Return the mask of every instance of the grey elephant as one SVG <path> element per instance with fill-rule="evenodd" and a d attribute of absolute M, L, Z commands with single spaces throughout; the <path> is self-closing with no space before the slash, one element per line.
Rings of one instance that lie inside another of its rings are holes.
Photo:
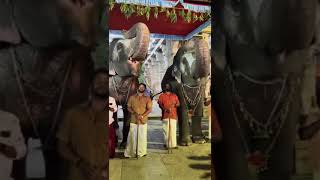
<path fill-rule="evenodd" d="M 60 179 L 60 168 L 62 164 L 56 151 L 56 146 L 55 133 L 57 129 L 65 111 L 73 105 L 81 103 L 87 99 L 90 82 L 90 77 L 94 69 L 93 59 L 98 56 L 96 52 L 98 45 L 106 46 L 104 41 L 101 45 L 101 39 L 104 40 L 104 33 L 102 28 L 105 24 L 102 20 L 105 13 L 106 3 L 102 0 L 87 1 L 59 0 L 55 1 L 47 0 L 34 0 L 28 1 L 13 0 L 9 1 L 0 1 L 0 93 L 5 96 L 4 109 L 15 114 L 19 117 L 23 133 L 26 140 L 31 137 L 41 139 L 43 146 L 42 146 L 45 157 L 47 174 L 47 179 Z M 25 159 L 14 162 L 14 169 L 13 174 L 15 179 L 20 180 L 25 179 Z"/>
<path fill-rule="evenodd" d="M 137 23 L 129 30 L 123 33 L 125 39 L 114 39 L 111 43 L 109 47 L 109 94 L 116 99 L 117 104 L 122 106 L 124 115 L 123 136 L 122 142 L 120 146 L 125 147 L 130 127 L 130 123 L 129 119 L 130 115 L 126 107 L 129 97 L 137 92 L 138 84 L 139 83 L 138 79 L 140 71 L 139 71 L 142 64 L 146 58 L 148 51 L 150 39 L 150 33 L 148 28 L 145 24 L 141 23 Z"/>
<path fill-rule="evenodd" d="M 205 83 L 210 71 L 210 56 L 208 44 L 205 40 L 193 38 L 195 39 L 189 41 L 180 47 L 174 57 L 173 63 L 167 70 L 161 83 L 162 89 L 164 89 L 166 83 L 170 83 L 172 87 L 172 91 L 178 96 L 180 102 L 180 106 L 178 109 L 179 137 L 180 145 L 186 146 L 191 143 L 190 135 L 189 114 L 191 115 L 191 130 L 192 140 L 196 143 L 206 143 L 205 139 L 203 135 L 201 125 L 203 113 Z"/>
<path fill-rule="evenodd" d="M 44 47 L 55 46 L 63 44 L 75 44 L 73 41 L 86 46 L 92 45 L 92 43 L 96 43 L 97 38 L 97 34 L 103 31 L 97 27 L 100 27 L 101 17 L 101 12 L 106 8 L 106 2 L 103 0 L 87 1 L 89 0 L 78 0 L 74 1 L 70 0 L 58 0 L 54 1 L 46 0 L 33 0 L 29 1 L 13 0 L 8 1 L 0 1 L 0 13 L 1 11 L 0 20 L 1 24 L 0 29 L 0 41 L 15 44 L 25 41 L 36 47 Z"/>
<path fill-rule="evenodd" d="M 295 137 L 299 128 L 300 138 L 310 138 L 319 130 L 318 120 L 315 116 L 318 112 L 310 110 L 318 108 L 309 100 L 316 94 L 309 88 L 316 88 L 312 80 L 316 76 L 310 72 L 313 53 L 313 47 L 317 41 L 316 28 L 318 1 L 314 0 L 303 1 L 299 0 L 225 0 L 217 2 L 216 23 L 214 29 L 213 44 L 214 68 L 212 92 L 214 105 L 222 132 L 222 141 L 213 145 L 213 159 L 217 180 L 237 180 L 241 179 L 248 180 L 288 180 L 292 179 L 294 164 Z"/>

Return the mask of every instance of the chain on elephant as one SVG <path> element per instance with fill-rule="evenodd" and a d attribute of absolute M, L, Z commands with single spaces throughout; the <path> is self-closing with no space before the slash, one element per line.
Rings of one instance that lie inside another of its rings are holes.
<path fill-rule="evenodd" d="M 263 180 L 270 179 L 283 179 L 288 180 L 292 179 L 295 160 L 293 151 L 295 147 L 296 128 L 301 119 L 301 105 L 310 104 L 301 100 L 302 79 L 306 76 L 303 71 L 311 56 L 313 43 L 318 36 L 315 32 L 319 29 L 317 15 L 319 4 L 318 0 L 304 1 L 295 0 L 275 1 L 262 0 L 254 1 L 229 1 L 219 2 L 219 7 L 216 34 L 214 41 L 215 73 L 216 81 L 214 95 L 217 101 L 216 107 L 220 122 L 223 135 L 222 141 L 216 145 L 217 150 L 215 163 L 218 179 L 234 180 L 241 179 L 248 179 L 253 174 L 257 174 L 253 179 Z M 253 88 L 238 79 L 243 79 L 261 87 L 266 86 L 266 90 L 257 86 Z M 268 93 L 275 83 L 278 84 L 275 93 Z M 265 92 L 270 95 L 264 100 Z M 247 167 L 248 161 L 251 167 Z"/>

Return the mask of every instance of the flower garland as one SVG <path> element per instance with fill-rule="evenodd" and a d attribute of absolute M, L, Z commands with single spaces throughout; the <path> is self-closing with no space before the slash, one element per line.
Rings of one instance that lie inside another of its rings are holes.
<path fill-rule="evenodd" d="M 118 5 L 120 5 L 120 10 L 121 12 L 127 19 L 133 15 L 141 16 L 145 16 L 148 22 L 153 12 L 153 16 L 156 20 L 157 19 L 160 13 L 165 13 L 167 18 L 169 18 L 171 23 L 176 23 L 178 19 L 179 15 L 185 22 L 190 23 L 194 23 L 198 21 L 202 22 L 207 20 L 211 18 L 211 11 L 203 12 L 196 12 L 189 10 L 188 10 L 181 8 L 170 8 L 166 7 L 148 6 L 139 5 L 122 3 Z M 109 0 L 109 10 L 112 11 L 116 3 L 115 0 Z"/>

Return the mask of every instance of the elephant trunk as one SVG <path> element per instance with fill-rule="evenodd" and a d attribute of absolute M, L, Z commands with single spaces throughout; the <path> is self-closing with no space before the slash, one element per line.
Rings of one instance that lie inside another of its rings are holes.
<path fill-rule="evenodd" d="M 127 39 L 129 39 L 136 38 L 131 42 L 130 47 L 131 51 L 130 49 L 129 57 L 131 57 L 135 60 L 138 61 L 144 61 L 147 54 L 150 40 L 150 33 L 148 28 L 145 24 L 141 23 L 137 23 L 129 30 L 124 33 L 124 37 Z"/>
<path fill-rule="evenodd" d="M 207 42 L 203 39 L 199 39 L 195 41 L 195 45 L 196 49 L 195 48 L 196 58 L 195 78 L 200 78 L 208 76 L 210 72 L 210 59 L 209 46 Z"/>

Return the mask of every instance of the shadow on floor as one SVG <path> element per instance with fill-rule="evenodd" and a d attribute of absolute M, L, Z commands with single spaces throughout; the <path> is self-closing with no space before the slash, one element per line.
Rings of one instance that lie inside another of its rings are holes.
<path fill-rule="evenodd" d="M 195 160 L 201 160 L 202 161 L 207 160 L 211 160 L 210 154 L 209 156 L 196 156 L 188 157 L 188 159 Z"/>
<path fill-rule="evenodd" d="M 200 162 L 211 160 L 211 154 L 207 155 L 209 156 L 191 156 L 187 158 L 193 160 L 197 161 L 201 161 L 198 163 L 190 164 L 189 167 L 191 167 L 193 169 L 207 171 L 211 171 L 209 172 L 205 172 L 201 177 L 201 179 L 211 179 L 212 174 L 211 169 L 211 164 L 200 164 Z"/>

